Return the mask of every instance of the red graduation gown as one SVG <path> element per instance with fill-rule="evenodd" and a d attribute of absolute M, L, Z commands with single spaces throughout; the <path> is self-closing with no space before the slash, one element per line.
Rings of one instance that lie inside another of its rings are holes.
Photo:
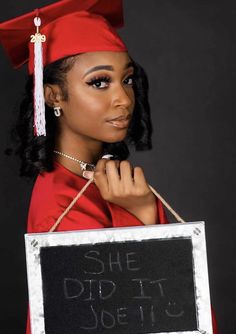
<path fill-rule="evenodd" d="M 82 188 L 87 182 L 87 180 L 71 172 L 59 163 L 55 163 L 55 169 L 53 172 L 40 174 L 37 179 L 33 189 L 29 211 L 27 233 L 42 232 L 48 232 L 58 218 Z M 124 209 L 118 206 L 103 200 L 96 185 L 92 183 L 78 201 L 63 219 L 57 229 L 57 231 L 65 231 L 114 227 L 132 226 L 143 225 L 138 219 Z M 159 219 L 160 223 L 167 223 L 163 208 L 161 202 L 157 201 Z"/>
<path fill-rule="evenodd" d="M 56 162 L 54 171 L 42 173 L 38 176 L 33 189 L 29 211 L 27 230 L 28 233 L 43 232 L 48 232 L 58 218 L 82 188 L 87 182 L 87 180 L 73 173 L 60 164 Z M 55 231 L 66 231 L 90 229 L 133 226 L 139 226 L 143 225 L 141 221 L 121 207 L 106 201 L 102 198 L 98 189 L 95 184 L 91 184 L 82 196 L 69 212 L 62 220 Z M 157 198 L 157 203 L 158 223 L 163 224 L 168 223 L 163 207 L 161 202 Z M 26 334 L 30 334 L 29 316 L 28 318 Z M 217 334 L 216 330 L 213 334 Z"/>

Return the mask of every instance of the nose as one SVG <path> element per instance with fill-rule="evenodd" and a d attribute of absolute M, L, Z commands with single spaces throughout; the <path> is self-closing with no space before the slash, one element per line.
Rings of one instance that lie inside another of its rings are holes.
<path fill-rule="evenodd" d="M 134 102 L 134 95 L 133 90 L 131 87 L 127 88 L 121 85 L 117 85 L 114 89 L 113 94 L 113 105 L 116 107 L 122 107 L 128 109 L 133 106 Z"/>

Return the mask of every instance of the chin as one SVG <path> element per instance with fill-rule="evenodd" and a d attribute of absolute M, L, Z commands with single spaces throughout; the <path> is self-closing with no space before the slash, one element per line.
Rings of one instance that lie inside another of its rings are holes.
<path fill-rule="evenodd" d="M 118 134 L 108 137 L 104 138 L 103 142 L 112 144 L 113 143 L 120 142 L 124 140 L 125 140 L 125 139 L 127 135 L 127 130 L 125 133 L 117 135 Z"/>

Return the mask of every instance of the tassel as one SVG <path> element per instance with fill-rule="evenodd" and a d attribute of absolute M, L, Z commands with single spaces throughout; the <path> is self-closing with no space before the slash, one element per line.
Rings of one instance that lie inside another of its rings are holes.
<path fill-rule="evenodd" d="M 42 136 L 40 135 L 46 136 L 45 107 L 44 91 L 43 84 L 43 50 L 42 43 L 46 41 L 46 36 L 39 33 L 39 28 L 41 25 L 41 19 L 38 17 L 34 17 L 34 23 L 37 30 L 35 34 L 31 36 L 31 42 L 34 43 L 34 134 L 37 136 Z"/>

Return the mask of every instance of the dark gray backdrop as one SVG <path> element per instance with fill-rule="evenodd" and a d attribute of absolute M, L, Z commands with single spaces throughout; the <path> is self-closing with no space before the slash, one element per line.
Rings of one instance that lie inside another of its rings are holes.
<path fill-rule="evenodd" d="M 150 98 L 154 128 L 153 151 L 132 154 L 132 161 L 145 169 L 148 180 L 178 212 L 187 221 L 205 220 L 208 245 L 208 259 L 212 302 L 216 311 L 220 329 L 222 334 L 235 334 L 236 328 L 235 303 L 235 220 L 236 208 L 235 198 L 236 136 L 235 131 L 236 47 L 236 2 L 212 0 L 125 0 L 126 28 L 121 30 L 121 35 L 128 44 L 131 56 L 142 64 L 148 73 L 150 82 Z M 1 262 L 0 286 L 1 290 L 1 333 L 7 334 L 24 333 L 27 302 L 27 292 L 24 247 L 24 235 L 26 224 L 27 212 L 32 184 L 21 179 L 17 175 L 18 162 L 12 158 L 6 157 L 3 153 L 5 147 L 9 144 L 8 131 L 14 117 L 12 111 L 22 92 L 26 75 L 25 68 L 18 71 L 12 70 L 8 60 L 1 48 L 0 63 L 0 83 L 1 87 L 0 110 L 0 130 L 1 156 L 0 164 L 1 190 L 1 240 L 0 244 Z M 48 0 L 23 0 L 19 1 L 9 0 L 1 3 L 0 21 L 4 20 L 52 2 Z"/>

